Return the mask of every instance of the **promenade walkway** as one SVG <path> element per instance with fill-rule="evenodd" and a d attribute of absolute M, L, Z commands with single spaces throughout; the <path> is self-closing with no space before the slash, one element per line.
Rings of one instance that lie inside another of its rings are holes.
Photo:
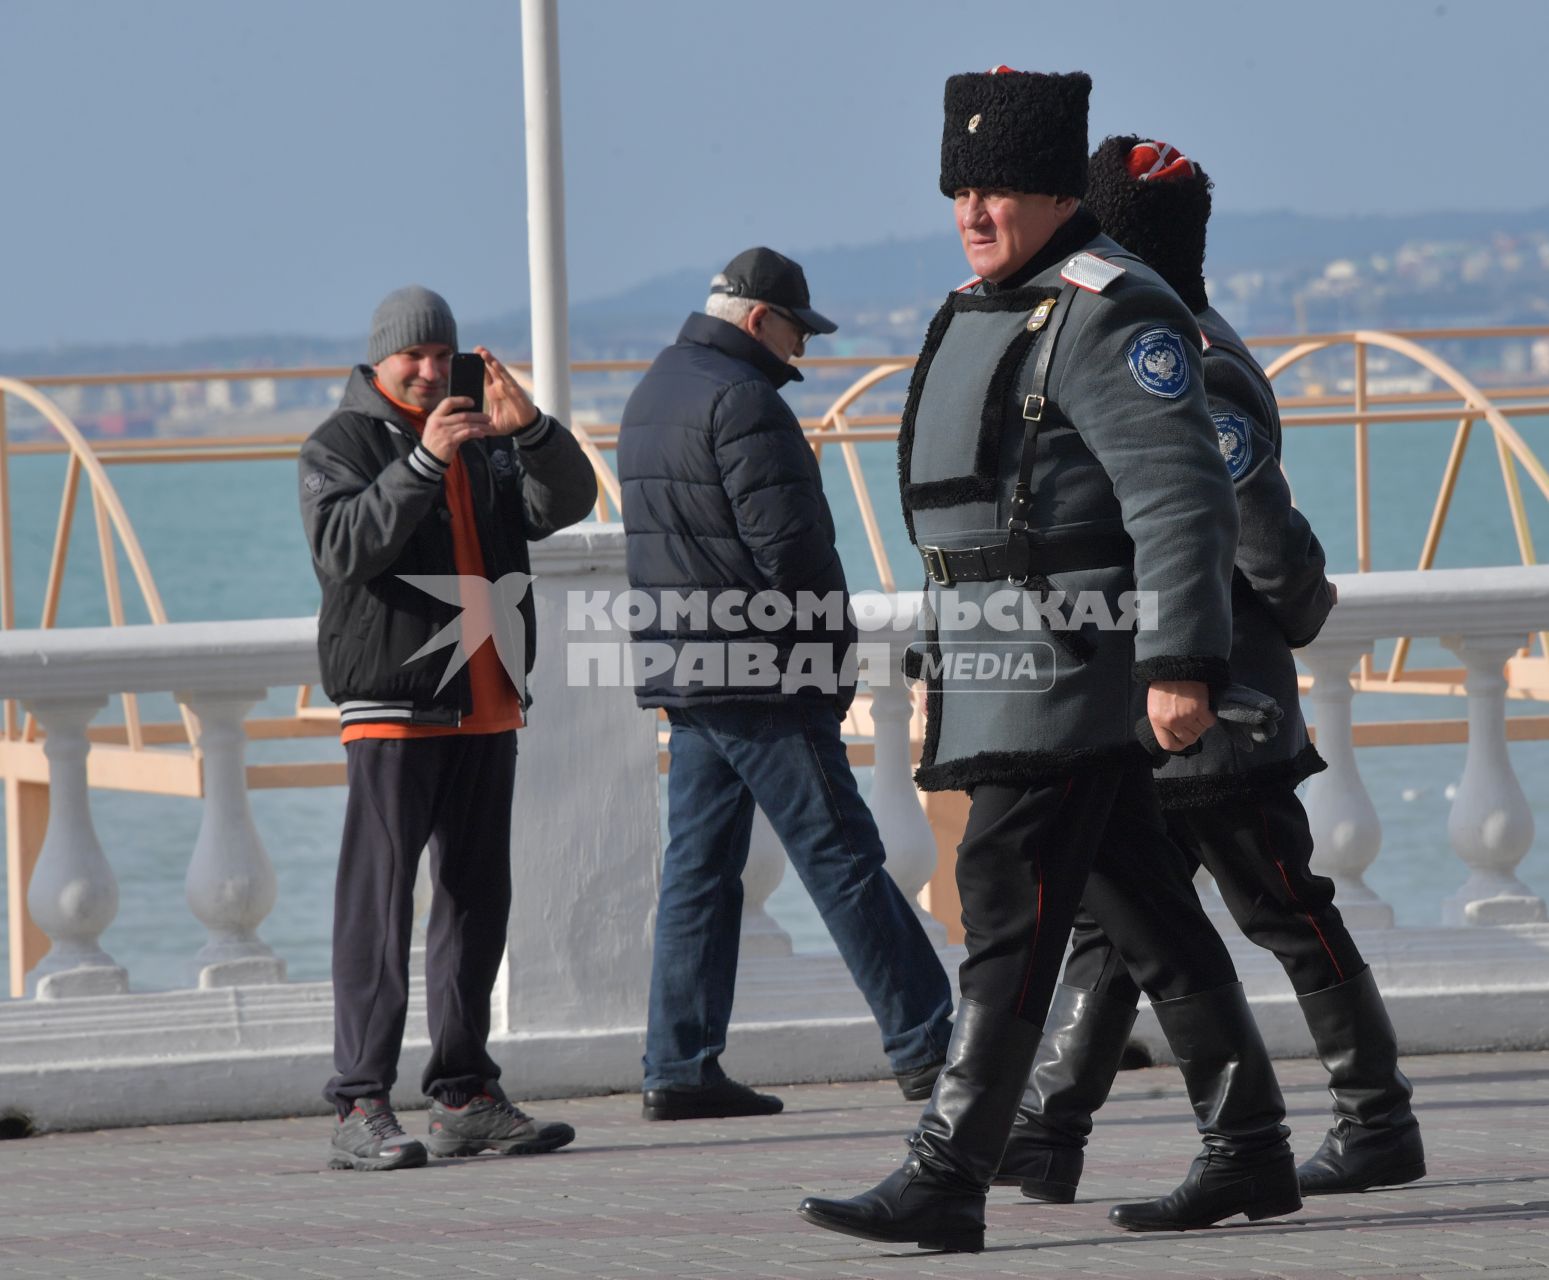
<path fill-rule="evenodd" d="M 1098 1127 L 1079 1204 L 1038 1207 L 1003 1189 L 991 1194 L 988 1251 L 979 1255 L 935 1255 L 854 1241 L 810 1228 L 793 1211 L 804 1194 L 858 1191 L 885 1173 L 901 1155 L 900 1137 L 917 1113 L 887 1082 L 782 1089 L 787 1111 L 770 1119 L 645 1125 L 636 1094 L 545 1103 L 532 1109 L 574 1122 L 580 1137 L 563 1153 L 527 1160 L 478 1157 L 383 1176 L 323 1171 L 328 1120 L 317 1118 L 60 1134 L 0 1143 L 0 1278 L 219 1278 L 254 1280 L 468 1277 L 767 1277 L 789 1280 L 871 1277 L 1075 1276 L 1431 1280 L 1549 1277 L 1549 1053 L 1483 1053 L 1410 1058 L 1428 1150 L 1431 1176 L 1407 1189 L 1317 1200 L 1284 1221 L 1176 1235 L 1134 1236 L 1111 1229 L 1104 1218 L 1111 1201 L 1167 1191 L 1195 1148 L 1176 1069 L 1167 1066 L 1125 1074 Z M 1281 1063 L 1298 1151 L 1309 1151 L 1323 1128 L 1326 1098 L 1315 1062 Z M 423 1111 L 404 1115 L 411 1132 L 424 1130 Z"/>

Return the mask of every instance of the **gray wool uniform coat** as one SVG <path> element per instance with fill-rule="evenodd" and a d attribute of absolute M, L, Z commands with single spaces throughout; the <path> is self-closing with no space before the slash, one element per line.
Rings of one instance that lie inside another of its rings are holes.
<path fill-rule="evenodd" d="M 966 790 L 979 783 L 1024 786 L 1081 768 L 1115 765 L 1139 750 L 1134 731 L 1151 680 L 1200 680 L 1218 688 L 1227 682 L 1231 635 L 1229 584 L 1237 535 L 1237 505 L 1207 406 L 1198 325 L 1184 304 L 1153 270 L 1095 229 L 1095 221 L 1081 210 L 1010 288 L 977 287 L 950 295 L 930 325 L 901 420 L 899 466 L 906 525 L 917 548 L 959 548 L 1003 542 L 1024 441 L 1024 407 L 1040 351 L 1055 324 L 1030 331 L 1039 303 L 1058 298 L 1077 255 L 1085 253 L 1119 268 L 1101 290 L 1074 288 L 1050 363 L 1032 486 L 1031 536 L 1036 549 L 1125 544 L 1101 565 L 1050 573 L 1044 583 L 1053 593 L 1023 590 L 1002 580 L 927 586 L 929 609 L 914 667 L 927 685 L 927 735 L 917 781 L 924 790 Z M 978 655 L 1021 652 L 1033 659 L 1016 678 L 984 678 Z M 1028 603 L 1059 606 L 1008 629 Z"/>
<path fill-rule="evenodd" d="M 1261 795 L 1265 790 L 1294 785 L 1326 767 L 1308 738 L 1300 707 L 1293 650 L 1313 641 L 1332 608 L 1325 553 L 1307 520 L 1295 507 L 1281 467 L 1282 429 L 1273 387 L 1236 332 L 1212 307 L 1195 314 L 1205 342 L 1204 380 L 1219 446 L 1235 486 L 1240 524 L 1232 586 L 1233 612 L 1232 679 L 1276 698 L 1284 712 L 1277 737 L 1247 753 L 1236 748 L 1225 732 L 1206 732 L 1197 755 L 1172 758 L 1156 775 L 1158 795 L 1164 808 L 1190 808 Z"/>

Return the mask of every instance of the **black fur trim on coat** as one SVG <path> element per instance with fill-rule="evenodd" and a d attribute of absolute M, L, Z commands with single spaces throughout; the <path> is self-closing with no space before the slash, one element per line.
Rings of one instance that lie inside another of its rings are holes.
<path fill-rule="evenodd" d="M 1087 183 L 1087 121 L 1091 79 L 1083 72 L 1060 74 L 1008 72 L 958 74 L 947 79 L 944 95 L 944 120 L 941 153 L 940 190 L 949 197 L 961 188 L 1004 189 L 1017 192 L 1082 197 Z"/>
<path fill-rule="evenodd" d="M 970 475 L 920 483 L 909 483 L 905 467 L 904 424 L 900 423 L 900 476 L 906 519 L 913 537 L 911 512 L 926 508 L 948 508 L 972 502 L 994 502 L 999 494 L 998 464 L 1002 431 L 1006 428 L 1011 397 L 1029 352 L 1044 330 L 1022 331 L 1011 339 L 993 371 L 986 388 Z M 992 295 L 953 293 L 943 309 L 948 319 L 960 312 L 1034 311 L 1040 303 L 1057 299 L 1060 291 L 1038 286 L 998 292 Z M 931 361 L 943 339 L 948 325 L 932 322 L 916 370 Z M 908 434 L 908 452 L 912 458 L 916 409 L 923 378 L 917 383 L 912 379 L 905 412 Z"/>
<path fill-rule="evenodd" d="M 953 315 L 953 295 L 949 295 L 930 322 L 912 373 L 901 418 L 898 439 L 898 461 L 899 489 L 906 531 L 912 544 L 917 542 L 911 513 L 913 505 L 909 497 L 910 489 L 920 487 L 911 485 L 909 478 L 915 429 L 916 410 L 929 368 Z"/>
<path fill-rule="evenodd" d="M 999 492 L 997 478 L 977 475 L 920 483 L 909 483 L 904 486 L 903 497 L 906 515 L 916 510 L 931 508 L 949 508 L 973 502 L 993 502 Z M 910 525 L 912 538 L 912 519 Z"/>
<path fill-rule="evenodd" d="M 1224 689 L 1231 683 L 1229 665 L 1226 659 L 1212 656 L 1164 656 L 1137 662 L 1133 667 L 1134 680 L 1148 684 L 1160 681 L 1185 681 L 1204 682 L 1213 690 Z"/>
<path fill-rule="evenodd" d="M 1156 181 L 1140 181 L 1130 176 L 1126 162 L 1131 150 L 1141 139 L 1131 134 L 1106 138 L 1091 156 L 1085 205 L 1098 218 L 1105 233 L 1153 267 L 1179 295 L 1194 313 L 1209 306 L 1203 276 L 1207 224 L 1211 210 L 1211 179 L 1198 165 L 1193 177 Z"/>
<path fill-rule="evenodd" d="M 1026 788 L 1048 779 L 1092 770 L 1117 769 L 1147 758 L 1137 742 L 1112 746 L 1041 751 L 990 751 L 940 765 L 922 764 L 914 775 L 918 788 L 925 791 L 968 791 L 979 784 Z"/>
<path fill-rule="evenodd" d="M 1327 764 L 1309 742 L 1295 757 L 1241 773 L 1200 775 L 1175 778 L 1156 777 L 1155 785 L 1159 803 L 1164 810 L 1184 810 L 1211 807 L 1221 803 L 1258 800 L 1273 792 L 1293 789 L 1308 777 L 1327 769 Z"/>

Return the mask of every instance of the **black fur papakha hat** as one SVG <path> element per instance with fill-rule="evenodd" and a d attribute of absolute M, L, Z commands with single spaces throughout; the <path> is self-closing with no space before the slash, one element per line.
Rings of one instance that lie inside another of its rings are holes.
<path fill-rule="evenodd" d="M 990 72 L 950 76 L 945 85 L 940 190 L 949 197 L 961 188 L 1004 189 L 1017 192 L 1082 197 L 1087 183 L 1087 120 L 1091 79 L 1086 73 L 1051 74 L 1019 72 L 1001 66 Z"/>
<path fill-rule="evenodd" d="M 1167 145 L 1127 135 L 1105 138 L 1091 157 L 1085 206 L 1099 221 L 1105 233 L 1145 261 L 1164 278 L 1194 312 L 1208 307 L 1203 271 L 1207 224 L 1211 210 L 1211 182 L 1204 170 Z"/>

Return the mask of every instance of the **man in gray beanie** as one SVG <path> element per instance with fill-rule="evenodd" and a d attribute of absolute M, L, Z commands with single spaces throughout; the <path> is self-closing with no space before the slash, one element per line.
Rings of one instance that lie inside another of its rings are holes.
<path fill-rule="evenodd" d="M 428 1155 L 534 1154 L 562 1147 L 575 1136 L 570 1125 L 535 1121 L 504 1097 L 488 1047 L 491 992 L 504 949 L 510 901 L 510 835 L 517 729 L 523 725 L 523 692 L 535 631 L 528 543 L 585 518 L 597 496 L 594 470 L 568 430 L 538 409 L 505 367 L 483 346 L 484 405 L 447 395 L 458 326 L 444 298 L 415 284 L 388 294 L 373 316 L 366 363 L 353 370 L 338 408 L 303 445 L 300 457 L 300 509 L 323 599 L 318 624 L 322 686 L 340 709 L 349 791 L 336 885 L 333 960 L 336 1073 L 323 1092 L 338 1111 L 329 1166 L 377 1171 L 424 1165 Z M 426 845 L 434 893 L 426 943 L 426 997 L 432 1050 L 421 1085 L 432 1100 L 428 1144 L 407 1137 L 389 1104 L 407 1015 L 414 882 Z M 453 620 L 487 612 L 489 626 L 461 640 L 449 659 L 439 635 Z M 459 583 L 449 601 L 414 584 L 426 577 Z M 502 586 L 468 599 L 463 590 L 480 580 Z M 520 669 L 506 667 L 500 654 L 522 654 Z M 519 638 L 497 648 L 492 635 Z"/>

